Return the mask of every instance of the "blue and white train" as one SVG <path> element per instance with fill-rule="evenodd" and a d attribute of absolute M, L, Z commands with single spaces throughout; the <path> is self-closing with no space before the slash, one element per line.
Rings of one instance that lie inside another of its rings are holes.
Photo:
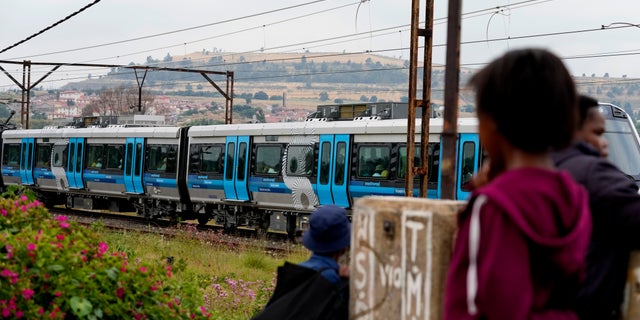
<path fill-rule="evenodd" d="M 115 212 L 133 212 L 148 218 L 167 218 L 177 220 L 196 220 L 203 224 L 211 220 L 228 228 L 244 227 L 293 235 L 296 230 L 304 229 L 307 216 L 319 205 L 334 204 L 350 209 L 357 198 L 372 195 L 405 196 L 407 119 L 361 121 L 317 121 L 253 124 L 236 124 L 184 127 L 133 127 L 117 126 L 89 128 L 55 128 L 16 130 L 5 130 L 2 134 L 2 186 L 20 185 L 33 189 L 48 206 L 63 205 L 70 208 L 97 209 Z M 602 109 L 607 118 L 607 137 L 610 142 L 610 158 L 631 176 L 640 182 L 640 145 L 633 123 L 621 108 L 603 104 Z M 459 118 L 455 162 L 456 174 L 455 199 L 464 200 L 470 195 L 465 183 L 479 168 L 482 159 L 476 118 Z M 442 119 L 432 118 L 430 122 L 428 169 L 428 198 L 440 198 Z M 420 155 L 419 144 L 421 119 L 416 119 L 416 155 Z M 420 165 L 421 159 L 417 156 L 414 160 L 416 166 Z M 417 187 L 412 194 L 419 194 Z"/>

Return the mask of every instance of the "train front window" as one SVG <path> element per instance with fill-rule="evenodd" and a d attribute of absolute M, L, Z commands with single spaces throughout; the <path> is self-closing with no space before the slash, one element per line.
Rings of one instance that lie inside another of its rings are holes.
<path fill-rule="evenodd" d="M 615 164 L 617 167 L 625 173 L 632 176 L 636 176 L 640 175 L 640 161 L 630 161 L 627 159 L 640 159 L 640 147 L 631 123 L 625 118 L 606 119 L 606 127 L 604 135 L 609 144 L 608 149 L 609 151 L 608 160 Z"/>

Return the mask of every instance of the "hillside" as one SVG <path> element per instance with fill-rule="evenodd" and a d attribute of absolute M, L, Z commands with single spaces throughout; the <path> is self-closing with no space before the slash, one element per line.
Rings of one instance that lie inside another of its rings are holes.
<path fill-rule="evenodd" d="M 250 104 L 264 108 L 281 107 L 314 110 L 317 105 L 338 102 L 350 103 L 364 101 L 406 101 L 408 89 L 408 60 L 373 54 L 309 53 L 239 53 L 202 51 L 180 56 L 148 57 L 146 62 L 133 64 L 182 68 L 189 68 L 224 72 L 233 70 L 235 79 L 233 89 L 235 99 L 234 104 Z M 151 72 L 143 88 L 157 95 L 197 97 L 223 103 L 224 99 L 217 95 L 216 91 L 201 75 L 163 72 Z M 579 92 L 594 96 L 601 101 L 617 104 L 636 114 L 640 108 L 640 88 L 637 82 L 619 78 L 576 76 Z M 89 88 L 95 90 L 120 85 L 137 87 L 136 80 L 130 71 L 117 70 L 106 77 L 67 84 L 63 89 L 83 90 Z M 442 105 L 444 92 L 444 67 L 439 66 L 432 69 L 432 102 Z M 473 106 L 473 94 L 463 89 L 460 93 L 459 106 Z M 464 85 L 474 69 L 461 69 L 459 82 Z M 266 100 L 245 99 L 261 92 L 270 98 Z M 215 80 L 221 88 L 225 88 L 225 80 Z M 420 72 L 417 79 L 423 79 Z M 418 89 L 422 87 L 419 80 Z M 320 99 L 323 94 L 326 100 Z"/>

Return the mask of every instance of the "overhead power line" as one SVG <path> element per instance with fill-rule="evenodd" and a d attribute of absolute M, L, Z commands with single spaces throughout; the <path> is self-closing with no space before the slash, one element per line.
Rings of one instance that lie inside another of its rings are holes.
<path fill-rule="evenodd" d="M 0 53 L 3 53 L 39 35 L 45 32 L 63 22 L 80 13 L 81 12 L 94 5 L 101 1 L 102 0 L 95 0 L 94 2 L 69 15 L 63 19 L 55 23 L 50 26 L 45 28 L 34 34 L 30 36 L 25 39 L 18 42 L 0 51 Z"/>

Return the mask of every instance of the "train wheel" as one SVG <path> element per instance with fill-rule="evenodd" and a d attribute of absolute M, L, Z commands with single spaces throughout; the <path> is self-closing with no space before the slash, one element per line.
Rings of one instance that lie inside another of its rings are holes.
<path fill-rule="evenodd" d="M 291 214 L 287 215 L 287 234 L 288 240 L 294 243 L 296 242 L 297 219 L 297 215 L 296 215 Z"/>
<path fill-rule="evenodd" d="M 197 218 L 198 224 L 201 225 L 206 225 L 209 221 L 210 220 L 208 216 L 204 215 L 199 215 Z"/>
<path fill-rule="evenodd" d="M 196 213 L 197 215 L 197 220 L 200 225 L 205 225 L 212 219 L 213 215 L 213 208 L 210 206 L 205 206 L 204 209 L 204 214 L 202 213 Z"/>
<path fill-rule="evenodd" d="M 260 219 L 257 219 L 256 224 L 255 231 L 256 229 L 256 237 L 259 239 L 265 239 L 267 238 L 270 221 L 270 215 L 266 213 L 262 214 Z"/>

